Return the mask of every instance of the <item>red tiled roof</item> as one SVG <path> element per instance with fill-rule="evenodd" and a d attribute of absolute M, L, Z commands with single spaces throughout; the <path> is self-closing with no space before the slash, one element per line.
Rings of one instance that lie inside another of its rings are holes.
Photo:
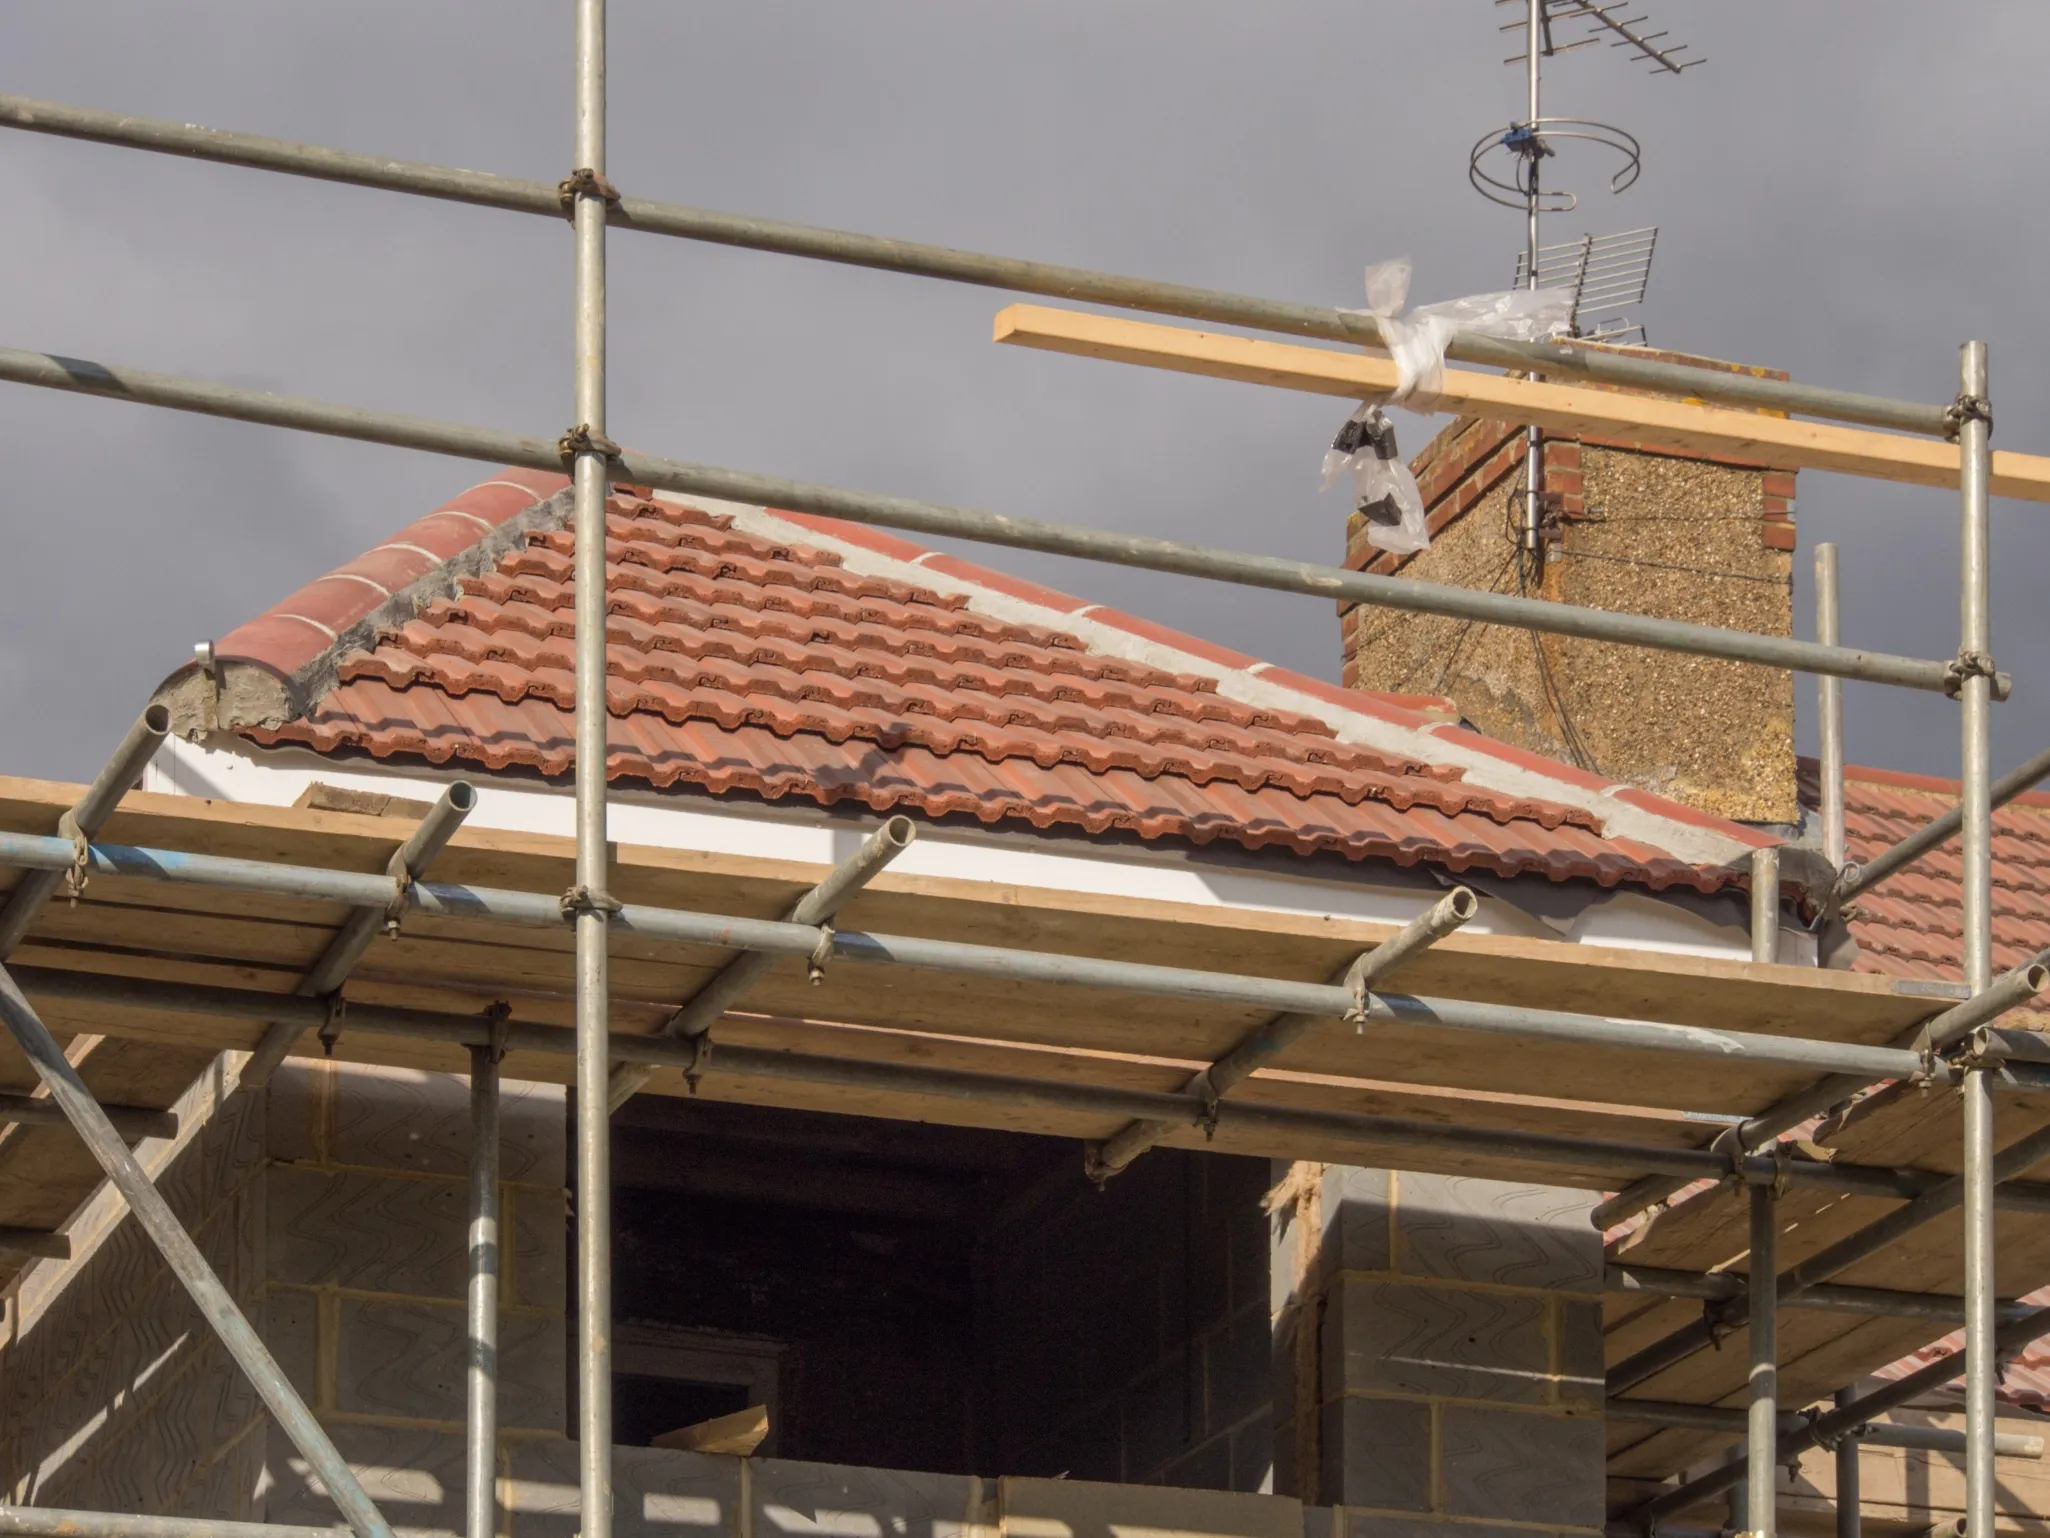
<path fill-rule="evenodd" d="M 1900 976 L 1961 981 L 1960 847 L 1954 841 L 1858 896 L 1851 908 L 1850 927 L 1861 948 L 1857 969 Z M 2050 947 L 2050 795 L 2029 792 L 1995 813 L 1993 933 L 1995 969 L 2005 970 Z M 1956 804 L 1957 782 L 1860 767 L 1846 769 L 1846 846 L 1849 861 L 1866 861 Z M 1813 772 L 1812 761 L 1803 761 L 1804 778 Z"/>
<path fill-rule="evenodd" d="M 1996 1395 L 2000 1402 L 2040 1414 L 2050 1414 L 2050 1341 L 2038 1341 L 2029 1345 L 2002 1366 Z M 1934 1361 L 1964 1350 L 1964 1332 L 1959 1329 L 1875 1373 L 1876 1377 L 1897 1380 Z M 1926 1403 L 1963 1402 L 1965 1381 L 1959 1377 L 1924 1396 Z M 2027 1294 L 2020 1300 L 2036 1307 L 2050 1306 L 2050 1287 Z"/>
<path fill-rule="evenodd" d="M 1730 867 L 1764 837 L 1480 737 L 1453 724 L 1446 701 L 1348 691 L 857 525 L 730 504 L 694 505 L 619 487 L 608 508 L 610 774 L 657 788 L 755 796 L 1201 843 L 1216 841 L 1496 873 L 1714 891 L 1741 881 Z M 261 744 L 564 776 L 572 770 L 573 539 L 563 478 L 508 470 L 216 642 L 223 723 Z"/>

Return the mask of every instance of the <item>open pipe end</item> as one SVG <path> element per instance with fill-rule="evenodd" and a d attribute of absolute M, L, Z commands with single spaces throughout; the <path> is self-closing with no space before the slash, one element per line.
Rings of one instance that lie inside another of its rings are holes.
<path fill-rule="evenodd" d="M 880 831 L 884 840 L 900 851 L 912 843 L 916 835 L 916 826 L 910 818 L 902 816 L 894 816 L 886 821 Z"/>
<path fill-rule="evenodd" d="M 2020 974 L 2020 985 L 2027 994 L 2032 995 L 2038 994 L 2050 980 L 2050 965 L 2039 962 L 2029 964 Z"/>
<path fill-rule="evenodd" d="M 170 729 L 172 717 L 168 706 L 160 702 L 151 704 L 145 709 L 140 718 L 140 725 L 147 733 L 158 738 L 166 736 Z"/>
<path fill-rule="evenodd" d="M 479 794 L 474 785 L 466 780 L 458 780 L 449 785 L 444 794 L 449 804 L 456 812 L 466 815 L 475 808 Z"/>
<path fill-rule="evenodd" d="M 1464 886 L 1454 887 L 1446 899 L 1453 917 L 1462 924 L 1472 919 L 1478 914 L 1479 900 L 1477 894 L 1471 889 Z"/>

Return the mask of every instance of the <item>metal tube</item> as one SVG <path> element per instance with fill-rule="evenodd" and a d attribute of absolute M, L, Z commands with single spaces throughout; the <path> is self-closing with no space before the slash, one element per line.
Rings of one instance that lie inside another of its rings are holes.
<path fill-rule="evenodd" d="M 393 895 L 383 906 L 358 908 L 342 926 L 297 989 L 300 996 L 323 997 L 339 989 L 380 930 L 405 908 L 410 887 L 447 843 L 476 804 L 476 791 L 469 782 L 460 780 L 449 786 L 390 860 L 387 868 L 394 885 Z M 274 1021 L 254 1050 L 239 1075 L 242 1086 L 254 1089 L 266 1085 L 301 1038 L 304 1027 Z"/>
<path fill-rule="evenodd" d="M 1946 1178 L 1907 1203 L 1800 1262 L 1777 1279 L 1777 1298 L 1788 1301 L 1847 1267 L 1888 1248 L 1910 1233 L 1967 1202 L 1967 1175 Z M 1749 1320 L 1749 1298 L 1738 1298 L 1718 1307 L 1716 1319 L 1699 1319 L 1648 1345 L 1608 1370 L 1607 1385 L 1612 1394 L 1622 1393 L 1713 1343 L 1719 1331 L 1740 1327 Z M 1985 1164 L 1993 1185 L 2018 1175 L 2050 1155 L 2050 1126 L 2028 1134 Z M 1995 1301 L 1989 1292 L 1986 1299 L 1987 1316 L 1994 1314 Z M 1968 1316 L 1972 1307 L 1968 1284 L 1966 1302 Z"/>
<path fill-rule="evenodd" d="M 1819 797 L 1823 851 L 1833 870 L 1842 871 L 1846 853 L 1842 680 L 1823 676 L 1818 684 Z M 1823 645 L 1841 645 L 1837 547 L 1832 543 L 1820 543 L 1815 550 L 1816 640 Z"/>
<path fill-rule="evenodd" d="M 795 510 L 867 524 L 1081 558 L 1347 602 L 1836 676 L 1936 692 L 1946 689 L 1951 664 L 1560 603 L 1083 528 L 909 499 L 875 495 L 624 452 L 613 464 L 617 479 L 684 493 Z M 530 468 L 560 470 L 557 443 L 509 433 L 326 403 L 0 347 L 0 380 Z M 2005 698 L 2012 679 L 1996 679 L 1996 697 Z"/>
<path fill-rule="evenodd" d="M 1995 1522 L 1994 1418 L 1997 1387 L 1993 1191 L 1996 1177 L 1993 1107 L 1983 1069 L 1974 1068 L 1965 1075 L 1963 1164 L 1967 1378 L 1965 1384 L 1967 1431 L 1965 1521 L 1970 1533 L 1990 1538 Z M 1991 983 L 1992 822 L 1990 752 L 1991 683 L 1978 668 L 1967 665 L 1961 690 L 1962 766 L 1959 807 L 1961 813 L 1963 968 L 1967 983 L 1976 994 Z M 1987 346 L 1971 341 L 1961 349 L 1960 432 L 1961 619 L 1960 662 L 1990 664 L 1989 571 L 1990 394 Z"/>
<path fill-rule="evenodd" d="M 129 1208 L 279 1424 L 337 1504 L 357 1538 L 392 1538 L 391 1530 L 327 1434 L 313 1416 L 133 1155 L 4 966 L 0 966 L 0 1018 L 51 1096 L 65 1112 Z"/>
<path fill-rule="evenodd" d="M 179 1517 L 149 1516 L 51 1508 L 0 1505 L 0 1538 L 345 1538 L 346 1529 Z"/>
<path fill-rule="evenodd" d="M 71 1258 L 72 1251 L 69 1237 L 62 1233 L 15 1226 L 0 1227 L 0 1253 L 64 1260 Z"/>
<path fill-rule="evenodd" d="M 1922 1319 L 1952 1327 L 1964 1322 L 1963 1296 L 1848 1285 L 1817 1284 L 1781 1301 L 1781 1307 L 1872 1316 Z M 1692 1272 L 1611 1262 L 1606 1269 L 1606 1291 L 1619 1294 L 1655 1294 L 1720 1302 L 1744 1297 L 1746 1289 L 1743 1275 L 1729 1272 Z M 2031 1311 L 2031 1305 L 2010 1301 L 1999 1304 L 2002 1318 L 2017 1317 Z"/>
<path fill-rule="evenodd" d="M 1459 886 L 1385 942 L 1354 960 L 1332 980 L 1363 999 L 1367 988 L 1470 920 L 1478 911 L 1478 900 L 1470 889 Z M 1211 1104 L 1229 1094 L 1319 1022 L 1320 1015 L 1281 1014 L 1250 1033 L 1220 1060 L 1193 1076 L 1182 1091 Z M 1173 1130 L 1172 1123 L 1135 1121 L 1099 1144 L 1091 1145 L 1085 1155 L 1087 1171 L 1099 1183 L 1122 1170 Z"/>
<path fill-rule="evenodd" d="M 1373 316 L 1330 307 L 1269 300 L 1188 286 L 622 196 L 608 217 L 619 228 L 940 280 L 1356 344 L 1382 345 L 1381 329 Z M 0 126 L 552 218 L 562 218 L 561 194 L 554 184 L 360 154 L 277 139 L 12 96 L 0 96 Z M 1459 334 L 1447 350 L 1457 360 L 1922 434 L 1948 436 L 1944 407 L 1648 360 L 1565 341 L 1535 344 Z"/>
<path fill-rule="evenodd" d="M 498 1355 L 501 1241 L 500 1206 L 499 1055 L 492 1046 L 470 1047 L 471 1150 L 469 1176 L 467 1328 L 468 1338 L 466 1447 L 466 1538 L 497 1538 Z"/>
<path fill-rule="evenodd" d="M 1605 1403 L 1606 1419 L 1671 1428 L 1742 1434 L 1748 1429 L 1746 1411 L 1688 1403 L 1615 1399 Z M 1839 1442 L 1839 1449 L 1862 1440 L 1872 1445 L 1946 1452 L 1963 1452 L 1964 1433 L 1946 1428 L 1879 1422 L 1865 1425 Z M 1997 1453 L 2003 1457 L 2037 1460 L 2045 1456 L 2045 1438 L 2036 1435 L 2004 1434 L 1997 1438 Z M 1777 1424 L 1781 1433 L 1799 1430 L 1810 1418 L 1805 1414 L 1781 1414 Z M 1836 1397 L 1839 1405 L 1853 1402 L 1855 1391 L 1844 1390 Z"/>
<path fill-rule="evenodd" d="M 868 836 L 857 850 L 800 899 L 785 913 L 785 922 L 820 926 L 831 921 L 845 903 L 913 843 L 916 829 L 910 818 L 897 816 Z M 745 953 L 733 959 L 689 999 L 660 1027 L 661 1034 L 692 1038 L 703 1036 L 775 965 L 776 957 L 758 953 Z M 620 1063 L 613 1068 L 608 1098 L 614 1112 L 646 1084 L 655 1071 L 646 1064 Z"/>
<path fill-rule="evenodd" d="M 179 1126 L 178 1114 L 172 1111 L 120 1105 L 103 1105 L 102 1109 L 113 1126 L 127 1138 L 176 1138 Z M 53 1100 L 0 1092 L 0 1124 L 69 1125 L 69 1119 Z"/>
<path fill-rule="evenodd" d="M 1862 1516 L 1861 1475 L 1861 1437 L 1845 1436 L 1838 1441 L 1834 1451 L 1835 1538 L 1861 1538 Z M 1847 1387 L 1836 1392 L 1834 1403 L 1841 1410 L 1855 1402 L 1856 1389 Z"/>
<path fill-rule="evenodd" d="M 1206 1003 L 1268 1008 L 1329 1018 L 1362 1017 L 1362 1023 L 1400 1023 L 1445 1030 L 1572 1042 L 1632 1050 L 1892 1079 L 1928 1072 L 1937 1084 L 1955 1083 L 1958 1071 L 1941 1062 L 1930 1067 L 1912 1050 L 1631 1020 L 1477 1002 L 1374 993 L 1362 1012 L 1347 987 L 847 930 L 624 904 L 613 916 L 613 927 L 623 933 L 693 944 L 810 957 L 828 940 L 830 957 L 1003 979 L 1091 987 Z M 93 845 L 89 853 L 90 868 L 108 873 L 364 905 L 384 891 L 384 877 L 118 845 Z M 494 920 L 521 927 L 560 928 L 562 900 L 539 894 L 430 882 L 415 883 L 411 894 L 418 911 L 439 917 Z M 0 832 L 0 863 L 35 866 L 72 858 L 72 847 L 60 840 Z"/>
<path fill-rule="evenodd" d="M 585 436 L 573 462 L 575 557 L 575 749 L 576 881 L 582 900 L 575 906 L 578 1382 L 581 1538 L 612 1538 L 612 1247 L 608 1041 L 609 1013 L 607 792 L 609 715 L 606 646 L 606 510 L 610 470 L 606 449 L 606 0 L 575 0 L 574 240 L 575 244 L 574 419 Z"/>
<path fill-rule="evenodd" d="M 2033 999 L 2050 978 L 2044 954 L 2004 974 L 1993 986 L 1900 1035 L 1892 1045 L 1921 1053 L 1949 1047 L 2010 1010 Z M 1874 1082 L 1852 1075 L 1833 1075 L 1794 1095 L 1718 1137 L 1712 1146 L 1728 1146 L 1731 1141 L 1749 1153 L 1858 1093 Z M 1602 1231 L 1671 1196 L 1682 1184 L 1657 1176 L 1646 1176 L 1593 1209 L 1590 1221 Z"/>
<path fill-rule="evenodd" d="M 1891 876 L 1956 837 L 1962 824 L 1962 804 L 1934 819 L 1864 864 L 1847 868 L 1837 890 L 1840 898 L 1846 901 Z M 2050 750 L 2046 748 L 1995 782 L 1990 793 L 1991 808 L 1998 809 L 2034 787 L 2050 775 Z"/>
<path fill-rule="evenodd" d="M 152 704 L 142 713 L 76 805 L 60 819 L 58 832 L 65 837 L 79 835 L 89 840 L 100 832 L 125 793 L 134 786 L 170 728 L 170 710 L 161 704 Z M 24 938 L 63 877 L 61 869 L 32 871 L 23 877 L 0 910 L 0 960 L 10 953 Z"/>
<path fill-rule="evenodd" d="M 1750 894 L 1750 935 L 1753 962 L 1777 963 L 1778 957 L 1780 907 L 1779 850 L 1777 845 L 1754 850 L 1751 861 Z"/>
<path fill-rule="evenodd" d="M 1749 1531 L 1756 1538 L 1776 1538 L 1776 1454 L 1778 1431 L 1777 1347 L 1778 1300 L 1777 1225 L 1776 1200 L 1771 1186 L 1753 1186 L 1749 1193 L 1749 1256 L 1746 1275 L 1749 1310 L 1749 1365 L 1746 1445 Z"/>
<path fill-rule="evenodd" d="M 1966 1352 L 1954 1352 L 1812 1420 L 1779 1439 L 1778 1458 L 1785 1462 L 1808 1449 L 1847 1433 L 1955 1379 L 1966 1371 Z M 1714 1470 L 1640 1505 L 1629 1514 L 1629 1523 L 1642 1532 L 1715 1497 L 1742 1476 L 1742 1463 Z M 2002 1353 L 2015 1353 L 2050 1330 L 2050 1309 L 2041 1309 L 2002 1327 L 1996 1338 L 1996 1350 Z"/>
<path fill-rule="evenodd" d="M 1856 1446 L 1860 1440 L 1870 1445 L 1958 1454 L 1965 1452 L 1967 1440 L 1963 1432 L 1939 1427 L 1881 1423 L 1865 1427 L 1856 1438 L 1846 1438 L 1840 1446 Z M 1995 1456 L 2003 1458 L 2039 1460 L 2045 1456 L 2045 1439 L 2041 1436 L 2013 1433 L 1997 1433 L 1993 1439 Z"/>
<path fill-rule="evenodd" d="M 1557 1168 L 1591 1181 L 1646 1168 L 1690 1179 L 1731 1174 L 1729 1158 L 1712 1150 L 1645 1146 L 1593 1139 L 1229 1101 L 1215 1107 L 1218 1124 L 1276 1146 L 1313 1137 L 1386 1154 L 1390 1148 L 1471 1149 Z M 1166 1120 L 1194 1128 L 1210 1121 L 1213 1108 L 1186 1094 L 859 1060 L 730 1045 L 719 1050 L 708 1071 L 725 1077 L 901 1093 L 1018 1108 L 1045 1108 L 1129 1120 Z M 303 1012 L 309 1023 L 325 1016 L 320 1003 L 234 989 L 36 968 L 19 968 L 20 984 L 38 997 L 120 1004 L 139 1010 L 258 1020 Z M 510 1050 L 568 1057 L 575 1053 L 575 1032 L 555 1027 L 368 1004 L 353 1006 L 346 1020 L 350 1033 L 433 1040 L 464 1047 L 496 1043 Z M 1758 1158 L 1744 1160 L 1741 1174 L 1752 1183 L 1785 1179 L 1791 1186 L 1907 1202 L 1955 1181 L 1932 1171 Z M 609 1053 L 614 1060 L 688 1069 L 696 1061 L 694 1044 L 660 1036 L 613 1034 Z M 1998 1201 L 2005 1208 L 2050 1214 L 2050 1186 L 2004 1187 Z"/>
<path fill-rule="evenodd" d="M 1542 433 L 1534 424 L 1525 429 L 1525 487 L 1518 539 L 1519 547 L 1531 557 L 1535 568 L 1542 549 L 1540 534 L 1543 476 Z M 1538 287 L 1538 265 L 1540 242 L 1540 156 L 1535 145 L 1526 165 L 1526 287 L 1534 292 Z M 1530 134 L 1537 135 L 1540 114 L 1540 33 L 1545 0 L 1527 0 L 1527 123 Z"/>
<path fill-rule="evenodd" d="M 1942 1052 L 2001 1015 L 2034 999 L 2050 979 L 2050 967 L 2040 955 L 2007 972 L 1991 985 L 1916 1029 L 1912 1049 L 1923 1052 Z"/>

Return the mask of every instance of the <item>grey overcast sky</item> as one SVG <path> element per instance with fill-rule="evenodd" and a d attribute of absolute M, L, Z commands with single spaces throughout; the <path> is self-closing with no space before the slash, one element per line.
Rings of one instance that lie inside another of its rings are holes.
<path fill-rule="evenodd" d="M 1360 303 L 1363 262 L 1410 253 L 1419 301 L 1505 286 L 1520 227 L 1465 185 L 1467 146 L 1518 111 L 1521 89 L 1487 0 L 1038 0 L 612 0 L 611 174 L 633 193 L 1316 302 Z M 1647 322 L 1655 343 L 1790 369 L 1800 379 L 1939 401 L 1955 394 L 1957 342 L 1990 340 L 2000 446 L 2050 450 L 2043 69 L 2050 15 L 2042 0 L 1645 0 L 1658 20 L 1710 61 L 1676 80 L 1591 48 L 1549 66 L 1547 110 L 1623 123 L 1646 147 L 1642 182 L 1611 199 L 1593 162 L 1570 167 L 1584 204 L 1549 233 L 1662 226 Z M 1316 463 L 1342 409 L 1323 399 L 992 347 L 996 294 L 628 235 L 612 241 L 612 430 L 617 438 L 680 457 L 1324 561 L 1340 553 L 1344 501 L 1317 492 Z M 0 246 L 0 342 L 552 435 L 567 423 L 570 241 L 559 224 L 15 134 L 2 135 L 11 234 Z M 0 707 L 8 773 L 88 776 L 156 681 L 190 651 L 482 477 L 465 463 L 0 386 L 6 552 L 0 560 Z M 28 95 L 553 180 L 570 167 L 569 1 L 16 0 L 0 9 L 0 83 Z M 1935 657 L 1956 649 L 1956 498 L 1811 473 L 1801 478 L 1800 620 L 1808 625 L 1807 551 L 1826 538 L 1842 546 L 1848 641 Z M 1336 676 L 1336 624 L 1326 604 L 996 551 L 994 563 L 1323 676 Z M 2005 768 L 2050 736 L 2050 507 L 1996 502 L 1995 647 L 2023 683 L 1997 715 L 1996 764 Z M 1855 761 L 1955 774 L 1955 708 L 1942 699 L 1852 685 L 1848 737 Z"/>

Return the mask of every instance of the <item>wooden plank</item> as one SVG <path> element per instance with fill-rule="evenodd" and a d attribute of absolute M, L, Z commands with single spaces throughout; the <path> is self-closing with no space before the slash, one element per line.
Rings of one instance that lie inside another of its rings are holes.
<path fill-rule="evenodd" d="M 1503 937 L 1457 935 L 1391 980 L 1422 993 L 1865 1042 L 1889 1041 L 1941 1002 L 1881 978 Z M 1381 924 L 886 874 L 845 915 L 849 926 L 1290 978 L 1320 979 L 1391 932 Z M 1197 1059 L 1217 1056 L 1263 1017 L 1258 1010 L 1202 1008 L 1126 994 L 840 962 L 814 991 L 793 959 L 772 970 L 755 996 L 767 1013 L 828 1013 L 846 1022 Z M 1282 1065 L 1303 1071 L 1487 1092 L 1506 1089 L 1567 1100 L 1728 1112 L 1754 1110 L 1805 1082 L 1799 1073 L 1721 1061 L 1688 1062 L 1572 1045 L 1493 1041 L 1406 1024 L 1350 1033 L 1336 1026 L 1309 1035 Z M 131 794 L 116 815 L 111 837 L 131 842 L 359 869 L 379 869 L 395 843 L 397 819 Z M 462 988 L 501 979 L 508 993 L 550 995 L 568 987 L 569 934 L 414 918 L 396 947 L 378 950 L 368 965 L 389 981 Z M 206 891 L 177 889 L 178 919 L 151 920 L 140 908 L 152 883 L 129 880 L 47 921 L 52 939 L 128 952 L 154 928 L 162 951 L 267 967 L 310 959 L 323 926 L 206 933 Z M 823 873 L 818 866 L 627 846 L 618 851 L 613 888 L 628 899 L 755 916 L 776 912 Z M 466 829 L 437 864 L 437 874 L 528 890 L 557 891 L 572 870 L 566 838 Z M 621 936 L 617 966 L 622 991 L 649 1004 L 684 997 L 723 953 Z M 42 825 L 77 795 L 72 786 L 0 781 L 0 824 Z"/>
<path fill-rule="evenodd" d="M 772 967 L 750 994 L 750 1008 L 793 1017 L 824 1014 L 846 1023 L 1086 1049 L 1165 1055 L 1193 1063 L 1215 1060 L 1268 1015 L 1261 1010 L 1191 1004 L 1103 989 L 977 977 L 850 961 L 833 964 L 819 988 L 808 983 L 802 958 L 785 958 Z M 1424 1024 L 1379 1022 L 1363 1033 L 1334 1022 L 1300 1040 L 1278 1065 L 1296 1071 L 1487 1093 L 1504 1091 L 1576 1102 L 1695 1111 L 1750 1110 L 1804 1086 L 1812 1075 L 1739 1060 L 1676 1061 L 1669 1055 L 1576 1044 L 1479 1037 Z M 567 1003 L 571 981 L 570 952 L 500 947 L 480 939 L 446 941 L 413 935 L 374 950 L 365 972 L 383 988 L 421 987 L 504 998 L 518 1007 Z M 709 968 L 615 959 L 614 975 L 637 1029 L 646 1029 L 709 975 Z M 305 960 L 265 944 L 240 957 L 202 932 L 204 944 L 185 954 L 130 946 L 104 950 L 75 941 L 49 947 L 72 970 L 112 966 L 112 957 L 214 960 L 271 969 Z M 125 912 L 102 932 L 113 943 L 141 927 Z M 1327 975 L 1352 949 L 1344 946 L 1308 975 Z M 1699 1130 L 1674 1138 L 1683 1146 L 1700 1140 Z"/>
<path fill-rule="evenodd" d="M 1424 954 L 1390 981 L 1414 992 L 1851 1041 L 1885 1041 L 1941 1006 L 1925 988 L 1878 976 L 1500 936 L 1459 934 Z M 1389 926 L 1309 915 L 1122 897 L 886 872 L 845 909 L 846 927 L 1271 975 L 1322 979 L 1338 963 L 1392 933 Z M 363 871 L 381 869 L 395 845 L 394 819 L 130 793 L 108 827 L 108 840 Z M 616 853 L 612 885 L 623 900 L 755 917 L 777 914 L 825 873 L 821 865 L 621 844 Z M 574 870 L 568 838 L 465 827 L 435 864 L 435 878 L 543 892 L 560 891 Z M 76 785 L 0 778 L 0 827 L 47 827 L 81 792 Z M 132 880 L 118 890 L 131 902 L 138 888 L 180 893 L 204 912 L 236 895 Z M 471 925 L 522 946 L 567 945 L 567 934 Z M 436 923 L 415 916 L 407 928 L 432 935 Z"/>
<path fill-rule="evenodd" d="M 1127 1056 L 848 1027 L 828 1021 L 732 1016 L 720 1028 L 720 1038 L 736 1045 L 1069 1082 L 1164 1091 L 1180 1088 L 1194 1065 L 1190 1060 Z M 1612 1116 L 1591 1107 L 1534 1107 L 1510 1099 L 1421 1094 L 1387 1083 L 1274 1073 L 1255 1078 L 1242 1093 L 1252 1103 L 1388 1116 L 1448 1126 L 1521 1129 L 1535 1121 L 1566 1135 L 1649 1142 L 1673 1125 L 1668 1119 Z M 1115 1130 L 1119 1119 L 1068 1115 L 1053 1125 L 1042 1111 L 939 1102 L 915 1091 L 899 1094 L 730 1079 L 719 1074 L 717 1052 L 698 1092 L 705 1097 L 848 1113 L 1098 1137 Z M 252 1022 L 170 1014 L 69 999 L 38 999 L 38 1005 L 53 1029 L 127 1034 L 137 1041 L 220 1050 L 247 1048 L 259 1033 Z M 353 1061 L 460 1072 L 468 1061 L 459 1047 L 347 1031 L 346 1021 L 336 1056 Z M 1513 1167 L 1516 1177 L 1600 1187 L 1614 1178 L 1593 1170 L 1578 1172 L 1460 1151 L 1426 1154 L 1390 1147 L 1387 1161 L 1465 1174 Z M 1312 1154 L 1294 1137 L 1281 1144 L 1226 1129 L 1213 1144 L 1192 1127 L 1179 1144 L 1279 1157 L 1360 1157 L 1361 1144 L 1319 1139 Z M 517 1053 L 507 1062 L 508 1076 L 567 1083 L 573 1071 L 569 1058 Z M 648 1086 L 655 1093 L 691 1094 L 680 1071 L 664 1070 Z M 184 963 L 177 968 L 187 982 L 211 981 L 218 968 Z M 418 990 L 392 990 L 395 999 L 420 1004 Z M 321 1056 L 318 1042 L 307 1042 L 302 1055 Z"/>
<path fill-rule="evenodd" d="M 1956 488 L 1961 457 L 1957 445 L 1933 439 L 1796 419 L 1669 398 L 1446 368 L 1442 388 L 1422 407 L 1529 425 L 1569 435 L 1615 436 L 1652 446 L 1784 468 L 1824 470 L 1930 487 Z M 1386 398 L 1399 386 L 1395 364 L 1378 354 L 1272 341 L 1019 303 L 1002 310 L 995 319 L 994 339 L 1000 343 L 1350 399 Z M 1993 495 L 2050 502 L 2050 457 L 1995 450 L 1991 486 Z"/>

